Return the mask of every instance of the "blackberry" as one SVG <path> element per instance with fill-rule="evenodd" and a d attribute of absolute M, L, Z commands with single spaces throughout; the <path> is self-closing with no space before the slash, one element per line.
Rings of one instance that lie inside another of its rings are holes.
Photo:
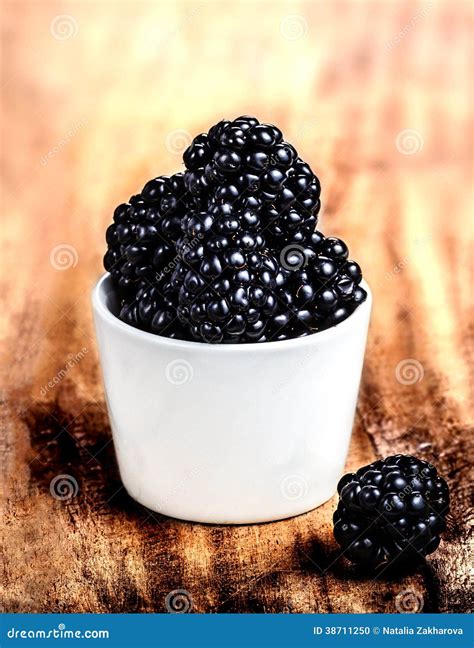
<path fill-rule="evenodd" d="M 281 310 L 270 324 L 269 329 L 279 339 L 304 335 L 329 328 L 346 319 L 367 296 L 366 291 L 359 285 L 362 279 L 362 275 L 359 265 L 348 258 L 348 248 L 342 240 L 332 237 L 326 238 L 319 230 L 304 238 L 304 245 L 291 243 L 282 248 L 277 255 L 281 266 L 277 295 Z"/>
<path fill-rule="evenodd" d="M 187 194 L 185 190 L 183 174 L 177 174 L 170 177 L 164 176 L 150 180 L 144 187 L 141 193 L 131 197 L 130 202 L 119 205 L 114 211 L 113 223 L 106 230 L 107 251 L 104 258 L 104 268 L 109 271 L 116 286 L 121 308 L 119 317 L 124 321 L 139 328 L 156 333 L 162 333 L 168 329 L 167 335 L 175 335 L 174 326 L 170 323 L 176 320 L 176 307 L 165 294 L 171 264 L 176 256 L 175 242 L 181 235 L 181 219 L 187 208 Z"/>
<path fill-rule="evenodd" d="M 277 286 L 278 263 L 269 250 L 265 248 L 263 238 L 253 226 L 252 218 L 245 212 L 235 213 L 231 205 L 225 203 L 219 207 L 212 208 L 211 213 L 191 213 L 182 220 L 183 231 L 192 239 L 186 238 L 184 247 L 181 239 L 177 245 L 180 259 L 168 287 L 177 294 L 179 318 L 194 339 L 210 343 L 259 341 L 263 337 L 269 317 L 277 310 L 277 300 L 274 292 Z M 247 228 L 243 229 L 244 220 Z"/>
<path fill-rule="evenodd" d="M 437 473 L 436 468 L 428 462 L 409 456 L 398 454 L 362 467 L 355 473 L 346 474 L 338 483 L 339 503 L 333 518 L 335 539 L 351 561 L 373 567 L 391 563 L 411 562 L 434 552 L 439 545 L 440 535 L 446 528 L 446 517 L 449 511 L 449 493 L 447 484 Z"/>
<path fill-rule="evenodd" d="M 251 196 L 258 200 L 263 233 L 268 239 L 297 240 L 306 232 L 314 231 L 320 206 L 320 183 L 310 167 L 300 158 L 292 145 L 284 141 L 281 131 L 271 124 L 260 124 L 256 117 L 242 116 L 232 121 L 222 121 L 212 127 L 208 133 L 198 135 L 184 153 L 183 159 L 186 166 L 185 183 L 198 210 L 205 210 L 220 200 L 223 190 L 232 202 Z M 298 223 L 293 220 L 298 213 Z"/>
<path fill-rule="evenodd" d="M 172 338 L 183 339 L 189 337 L 177 318 L 176 305 L 172 299 L 167 284 L 159 288 L 147 282 L 139 282 L 137 291 L 127 299 L 123 300 L 119 316 L 123 321 L 135 327 L 145 331 Z"/>
<path fill-rule="evenodd" d="M 319 232 L 314 232 L 304 247 L 289 245 L 278 256 L 265 246 L 263 237 L 258 234 L 258 224 L 244 212 L 235 211 L 232 205 L 225 204 L 209 212 L 191 212 L 181 221 L 186 245 L 181 240 L 176 244 L 180 259 L 167 289 L 175 292 L 180 320 L 195 339 L 207 342 L 261 342 L 282 340 L 297 337 L 328 328 L 348 317 L 366 297 L 366 292 L 359 286 L 362 276 L 358 264 L 347 259 L 348 249 L 340 239 L 326 238 Z"/>
<path fill-rule="evenodd" d="M 161 274 L 175 256 L 175 243 L 181 232 L 181 219 L 186 210 L 186 195 L 183 174 L 177 174 L 170 177 L 162 176 L 149 181 L 140 194 L 131 197 L 130 202 L 119 205 L 115 210 L 112 224 L 107 228 L 106 237 L 108 248 L 104 258 L 104 267 L 110 273 L 117 287 L 125 291 L 139 287 L 140 281 L 158 282 L 162 279 Z"/>

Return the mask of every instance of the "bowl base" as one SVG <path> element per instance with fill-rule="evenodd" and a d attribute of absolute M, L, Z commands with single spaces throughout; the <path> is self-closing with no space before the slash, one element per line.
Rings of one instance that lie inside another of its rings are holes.
<path fill-rule="evenodd" d="M 199 513 L 174 510 L 163 508 L 159 509 L 151 502 L 145 498 L 135 496 L 125 487 L 130 497 L 149 510 L 160 515 L 185 522 L 215 525 L 227 525 L 231 526 L 259 524 L 276 522 L 295 517 L 308 513 L 329 501 L 336 493 L 336 486 L 310 503 L 307 501 L 299 507 L 294 505 L 292 509 L 268 515 L 263 513 L 259 514 L 240 515 L 236 516 L 219 514 L 205 513 Z"/>

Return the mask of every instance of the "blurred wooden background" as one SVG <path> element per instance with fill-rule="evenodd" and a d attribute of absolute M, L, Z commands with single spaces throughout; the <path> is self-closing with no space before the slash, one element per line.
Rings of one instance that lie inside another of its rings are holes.
<path fill-rule="evenodd" d="M 472 444 L 468 344 L 472 275 L 472 123 L 469 118 L 472 62 L 472 3 L 455 0 L 440 2 L 215 2 L 43 1 L 19 0 L 3 3 L 2 313 L 3 382 L 1 447 L 5 504 L 4 610 L 10 611 L 166 611 L 166 596 L 175 589 L 185 590 L 195 612 L 346 612 L 397 611 L 401 606 L 426 611 L 466 611 L 469 607 L 469 472 Z M 322 231 L 345 238 L 373 290 L 375 303 L 364 376 L 348 469 L 394 452 L 410 452 L 435 462 L 452 487 L 453 503 L 448 532 L 438 552 L 414 573 L 370 578 L 341 558 L 330 531 L 335 499 L 309 514 L 287 521 L 256 526 L 224 527 L 189 524 L 151 514 L 126 496 L 116 471 L 91 321 L 89 290 L 102 272 L 103 236 L 114 206 L 141 188 L 148 178 L 181 169 L 181 152 L 188 139 L 219 119 L 246 113 L 277 124 L 319 175 L 323 188 Z M 50 495 L 51 481 L 60 474 L 70 475 L 78 484 L 77 496 L 61 502 Z"/>

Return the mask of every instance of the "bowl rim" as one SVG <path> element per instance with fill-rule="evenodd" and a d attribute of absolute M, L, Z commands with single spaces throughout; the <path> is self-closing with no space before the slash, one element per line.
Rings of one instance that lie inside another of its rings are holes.
<path fill-rule="evenodd" d="M 332 327 L 306 336 L 284 340 L 268 342 L 216 344 L 195 341 L 179 340 L 140 330 L 124 322 L 111 312 L 106 303 L 106 296 L 113 291 L 110 273 L 105 273 L 99 278 L 92 291 L 92 303 L 93 311 L 110 325 L 123 333 L 144 343 L 176 349 L 202 351 L 214 353 L 256 353 L 283 350 L 295 347 L 312 346 L 323 344 L 337 336 L 342 335 L 349 329 L 354 326 L 357 320 L 364 316 L 366 311 L 370 314 L 372 303 L 372 293 L 366 281 L 362 280 L 360 285 L 367 291 L 367 299 L 354 310 L 349 317 Z"/>

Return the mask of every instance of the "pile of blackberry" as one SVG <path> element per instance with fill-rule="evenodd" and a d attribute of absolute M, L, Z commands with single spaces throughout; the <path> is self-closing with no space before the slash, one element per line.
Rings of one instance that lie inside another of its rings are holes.
<path fill-rule="evenodd" d="M 360 468 L 356 473 L 346 474 L 338 483 L 339 503 L 334 515 L 334 536 L 347 558 L 356 563 L 375 568 L 382 566 L 413 562 L 435 551 L 440 543 L 440 535 L 446 528 L 446 517 L 449 511 L 449 491 L 445 480 L 439 476 L 436 469 L 432 464 L 408 455 L 398 454 Z"/>
<path fill-rule="evenodd" d="M 111 273 L 120 301 L 120 319 L 143 330 L 169 337 L 213 343 L 263 342 L 290 339 L 326 329 L 346 319 L 367 296 L 360 284 L 363 275 L 357 263 L 348 259 L 348 247 L 339 239 L 323 236 L 316 228 L 320 204 L 320 183 L 308 164 L 301 159 L 292 145 L 284 141 L 281 131 L 273 125 L 261 124 L 253 117 L 243 116 L 231 121 L 221 121 L 204 134 L 198 135 L 184 153 L 185 172 L 168 177 L 159 177 L 147 183 L 142 192 L 117 208 L 106 236 L 108 247 L 104 260 L 105 269 Z"/>

